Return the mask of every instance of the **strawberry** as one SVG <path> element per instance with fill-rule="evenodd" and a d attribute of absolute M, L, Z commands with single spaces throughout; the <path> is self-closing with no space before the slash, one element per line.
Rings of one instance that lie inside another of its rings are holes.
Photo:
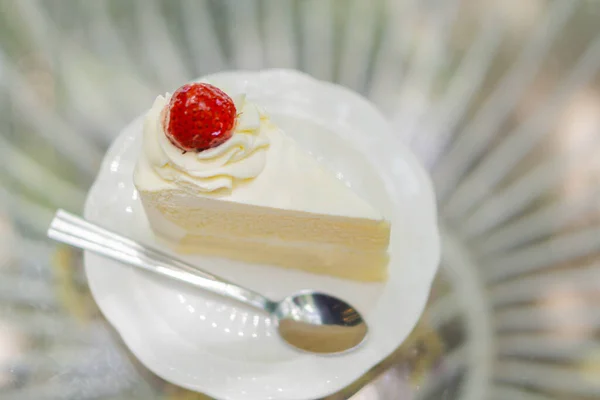
<path fill-rule="evenodd" d="M 225 93 L 215 86 L 205 83 L 191 83 L 182 86 L 174 92 L 164 112 L 164 130 L 166 135 L 173 144 L 184 151 L 194 151 L 198 152 L 218 146 L 229 139 L 232 135 L 236 116 L 236 110 L 233 100 Z"/>

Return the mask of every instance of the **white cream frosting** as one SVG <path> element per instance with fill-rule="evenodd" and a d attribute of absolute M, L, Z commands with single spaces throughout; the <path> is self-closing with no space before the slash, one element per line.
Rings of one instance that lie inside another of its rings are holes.
<path fill-rule="evenodd" d="M 382 220 L 382 215 L 321 165 L 284 132 L 272 124 L 265 132 L 270 143 L 266 152 L 267 156 L 265 168 L 258 176 L 235 187 L 230 193 L 219 196 L 219 200 L 280 209 L 295 210 L 313 213 Z M 134 178 L 135 184 L 139 191 L 156 193 L 180 189 L 174 182 L 163 179 L 148 165 L 147 158 L 142 154 L 138 161 Z M 184 199 L 180 197 L 181 205 L 187 207 L 202 207 L 203 199 L 215 197 L 211 192 L 196 194 L 187 192 Z M 297 130 L 299 134 L 306 129 L 317 131 L 316 135 L 331 135 L 325 129 L 315 124 L 293 118 L 288 125 Z"/>
<path fill-rule="evenodd" d="M 160 128 L 161 124 L 149 126 L 150 122 L 160 121 L 160 112 L 167 99 L 161 96 L 156 101 L 144 122 L 144 147 L 138 159 L 134 177 L 135 187 L 145 195 L 179 192 L 176 206 L 181 207 L 203 207 L 205 201 L 215 197 L 224 202 L 239 203 L 264 207 L 313 213 L 379 220 L 384 219 L 380 213 L 350 189 L 330 171 L 324 168 L 285 132 L 277 127 L 261 109 L 241 96 L 231 96 L 237 106 L 243 101 L 243 108 L 250 106 L 257 110 L 260 122 L 260 132 L 251 134 L 243 134 L 250 127 L 256 127 L 255 112 L 242 113 L 233 137 L 219 147 L 209 150 L 216 158 L 199 160 L 196 156 L 205 152 L 184 154 L 169 142 Z M 290 118 L 278 114 L 278 121 L 283 123 L 292 134 L 330 137 L 333 133 L 324 127 L 309 120 Z M 164 226 L 164 231 L 173 231 L 171 236 L 184 235 L 184 231 L 168 224 L 158 211 L 146 209 L 148 217 Z M 238 136 L 244 143 L 246 151 L 238 151 L 236 146 L 226 147 L 227 143 L 235 144 Z M 232 188 L 228 191 L 210 192 L 210 188 Z M 251 179 L 240 180 L 239 184 L 231 186 L 235 179 L 256 176 Z M 219 81 L 218 87 L 227 87 L 228 79 Z M 214 171 L 226 171 L 228 175 L 214 175 Z M 183 168 L 192 169 L 186 162 L 192 164 L 194 173 L 186 172 Z M 237 149 L 235 155 L 228 153 L 232 147 Z M 204 178 L 208 171 L 213 171 L 212 177 Z M 162 201 L 174 202 L 170 195 Z M 181 168 L 165 167 L 171 163 Z M 224 160 L 239 160 L 230 163 Z"/>
<path fill-rule="evenodd" d="M 146 166 L 150 167 L 159 177 L 189 192 L 208 194 L 215 192 L 231 191 L 236 180 L 243 180 L 257 177 L 265 167 L 267 149 L 270 141 L 265 131 L 269 128 L 268 120 L 262 111 L 254 104 L 246 99 L 245 95 L 232 96 L 238 113 L 232 137 L 217 147 L 199 152 L 185 152 L 173 145 L 163 131 L 163 110 L 170 100 L 170 95 L 158 96 L 144 119 L 143 155 L 146 159 Z"/>

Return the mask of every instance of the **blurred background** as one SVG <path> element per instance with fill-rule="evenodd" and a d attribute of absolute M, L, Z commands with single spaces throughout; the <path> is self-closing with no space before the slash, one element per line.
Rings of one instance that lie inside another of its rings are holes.
<path fill-rule="evenodd" d="M 437 192 L 444 249 L 442 264 L 425 314 L 404 346 L 354 384 L 329 399 L 502 400 L 592 400 L 600 397 L 600 0 L 0 0 L 0 399 L 165 399 L 178 400 L 207 399 L 162 381 L 136 362 L 96 309 L 81 271 L 81 253 L 45 240 L 45 228 L 57 206 L 79 213 L 105 150 L 126 123 L 149 107 L 156 95 L 174 89 L 187 80 L 222 69 L 291 67 L 349 87 L 370 98 L 389 118 L 398 136 L 411 147 L 431 172 Z"/>

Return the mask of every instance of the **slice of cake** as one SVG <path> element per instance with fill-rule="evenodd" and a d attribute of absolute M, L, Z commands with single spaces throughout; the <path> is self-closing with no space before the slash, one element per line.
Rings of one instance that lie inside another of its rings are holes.
<path fill-rule="evenodd" d="M 171 96 L 159 96 L 144 119 L 143 146 L 135 171 L 134 179 L 153 231 L 181 252 L 205 254 L 256 263 L 296 269 L 361 281 L 380 281 L 386 279 L 390 226 L 382 215 L 323 167 L 271 121 L 266 113 L 242 94 L 228 94 L 209 83 L 191 83 L 180 88 Z"/>

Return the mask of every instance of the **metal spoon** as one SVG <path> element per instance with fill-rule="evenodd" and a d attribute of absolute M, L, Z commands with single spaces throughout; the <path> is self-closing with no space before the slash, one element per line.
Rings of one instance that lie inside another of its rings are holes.
<path fill-rule="evenodd" d="M 58 210 L 48 230 L 48 237 L 64 243 L 96 253 L 126 264 L 176 280 L 246 304 L 254 308 L 271 314 L 277 321 L 278 330 L 282 339 L 295 348 L 312 353 L 331 354 L 344 352 L 354 349 L 364 341 L 368 331 L 366 323 L 356 309 L 340 299 L 326 294 L 310 291 L 306 291 L 287 297 L 277 303 L 255 292 L 231 283 L 186 263 L 158 250 L 147 247 L 62 210 Z"/>

